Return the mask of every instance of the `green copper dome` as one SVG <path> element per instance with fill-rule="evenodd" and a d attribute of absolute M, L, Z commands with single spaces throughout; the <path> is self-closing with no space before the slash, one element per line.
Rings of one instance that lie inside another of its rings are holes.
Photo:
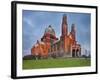
<path fill-rule="evenodd" d="M 51 35 L 55 35 L 55 32 L 51 25 L 49 25 L 48 28 L 45 29 L 45 34 L 48 33 L 53 34 Z"/>

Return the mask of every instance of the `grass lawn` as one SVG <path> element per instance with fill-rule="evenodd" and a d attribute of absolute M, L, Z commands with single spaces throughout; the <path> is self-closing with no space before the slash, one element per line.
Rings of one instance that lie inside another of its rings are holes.
<path fill-rule="evenodd" d="M 76 67 L 89 66 L 91 65 L 90 58 L 84 59 L 86 58 L 68 58 L 64 59 L 66 58 L 62 59 L 61 58 L 59 59 L 48 59 L 34 60 L 23 60 L 23 69 L 33 69 L 46 68 L 54 68 L 67 67 Z"/>

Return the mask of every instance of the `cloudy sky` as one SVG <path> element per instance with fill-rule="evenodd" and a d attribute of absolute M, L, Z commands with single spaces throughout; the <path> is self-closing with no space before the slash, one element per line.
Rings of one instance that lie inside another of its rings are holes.
<path fill-rule="evenodd" d="M 57 35 L 58 39 L 61 35 L 61 28 L 62 18 L 63 14 L 66 14 L 68 23 L 68 29 L 69 33 L 71 31 L 70 28 L 71 30 L 71 25 L 74 23 L 76 27 L 76 32 L 77 30 L 76 36 L 78 43 L 80 43 L 82 47 L 90 51 L 90 28 L 91 24 L 90 26 L 91 22 L 90 21 L 91 15 L 86 13 L 69 13 L 65 12 L 67 13 L 61 12 L 51 12 L 35 11 L 27 10 L 23 10 L 22 15 L 22 24 L 23 32 L 22 30 L 23 44 L 23 56 L 29 54 L 31 54 L 31 51 L 30 53 L 32 46 L 37 42 L 35 41 L 40 40 L 44 33 L 46 27 L 47 28 L 50 24 L 53 27 L 56 33 L 56 37 Z"/>

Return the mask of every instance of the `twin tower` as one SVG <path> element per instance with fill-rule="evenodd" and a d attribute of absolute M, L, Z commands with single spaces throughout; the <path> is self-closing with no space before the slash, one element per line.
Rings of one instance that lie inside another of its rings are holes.
<path fill-rule="evenodd" d="M 64 36 L 68 35 L 68 29 L 67 16 L 65 15 L 63 15 L 62 24 L 62 36 Z M 75 24 L 72 24 L 71 29 L 71 35 L 72 35 L 75 40 L 76 38 L 76 31 Z"/>

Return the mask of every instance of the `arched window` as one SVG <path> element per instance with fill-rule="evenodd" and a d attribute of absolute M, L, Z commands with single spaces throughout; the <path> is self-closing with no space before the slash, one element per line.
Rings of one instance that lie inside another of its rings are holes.
<path fill-rule="evenodd" d="M 72 57 L 75 57 L 75 49 L 73 49 L 72 52 Z"/>
<path fill-rule="evenodd" d="M 76 57 L 79 57 L 79 49 L 77 49 L 76 52 Z"/>

